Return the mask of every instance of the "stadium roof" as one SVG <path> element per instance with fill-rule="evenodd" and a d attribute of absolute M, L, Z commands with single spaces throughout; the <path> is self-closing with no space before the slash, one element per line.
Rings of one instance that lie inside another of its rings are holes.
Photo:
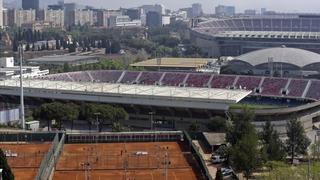
<path fill-rule="evenodd" d="M 320 32 L 299 32 L 279 31 L 218 31 L 217 33 L 216 31 L 215 37 L 223 37 L 242 38 L 252 38 L 271 39 L 320 39 Z M 209 34 L 210 34 L 210 31 L 207 32 L 202 30 L 205 34 L 205 32 Z"/>
<path fill-rule="evenodd" d="M 271 57 L 273 62 L 284 63 L 291 64 L 302 68 L 304 66 L 316 63 L 320 63 L 320 54 L 315 53 L 305 50 L 295 48 L 279 47 L 277 48 L 269 48 L 255 51 L 244 54 L 235 58 L 235 60 L 240 60 L 248 63 L 254 66 L 262 64 L 268 63 L 268 61 Z"/>
<path fill-rule="evenodd" d="M 251 93 L 251 91 L 245 90 L 230 90 L 224 89 L 202 88 L 178 87 L 152 86 L 137 85 L 119 84 L 97 83 L 71 82 L 57 81 L 39 80 L 26 79 L 24 82 L 24 88 L 36 89 L 53 90 L 58 91 L 83 93 L 98 94 L 105 96 L 128 97 L 133 97 L 162 98 L 172 100 L 179 100 L 202 101 L 218 103 L 236 103 L 243 99 Z M 7 87 L 19 87 L 19 79 L 11 79 L 9 80 L 0 81 L 0 86 Z M 2 88 L 0 87 L 0 92 Z"/>
<path fill-rule="evenodd" d="M 152 59 L 136 63 L 132 64 L 131 65 L 131 66 L 138 67 L 170 67 L 177 68 L 175 67 L 186 68 L 197 68 L 207 64 L 210 61 L 212 61 L 212 59 L 194 58 L 160 58 L 158 59 Z"/>
<path fill-rule="evenodd" d="M 25 60 L 32 63 L 45 64 L 57 64 L 72 63 L 84 61 L 95 61 L 98 59 L 94 56 L 90 56 L 78 55 L 55 55 L 51 56 L 45 56 L 37 58 Z"/>
<path fill-rule="evenodd" d="M 212 19 L 202 22 L 198 23 L 192 30 L 197 34 L 201 34 L 206 36 L 210 38 L 253 38 L 262 39 L 266 38 L 277 39 L 295 39 L 299 40 L 312 39 L 312 40 L 320 38 L 320 31 L 319 26 L 320 20 L 320 16 L 314 15 L 304 15 L 284 16 L 270 16 L 238 17 L 218 19 Z"/>

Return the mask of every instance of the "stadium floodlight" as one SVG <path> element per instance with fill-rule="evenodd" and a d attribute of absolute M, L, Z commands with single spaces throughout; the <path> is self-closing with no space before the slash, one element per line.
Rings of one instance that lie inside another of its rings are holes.
<path fill-rule="evenodd" d="M 23 46 L 21 42 L 19 46 L 19 48 L 18 46 L 20 65 L 20 117 L 22 128 L 24 131 L 25 129 L 25 125 L 24 108 L 24 98 L 23 81 L 23 71 L 22 67 L 23 59 Z"/>

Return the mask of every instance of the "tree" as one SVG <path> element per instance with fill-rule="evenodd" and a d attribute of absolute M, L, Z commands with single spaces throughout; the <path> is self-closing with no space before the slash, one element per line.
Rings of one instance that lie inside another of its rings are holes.
<path fill-rule="evenodd" d="M 121 49 L 120 43 L 116 41 L 112 43 L 111 46 L 111 52 L 114 54 L 119 53 L 119 52 Z"/>
<path fill-rule="evenodd" d="M 254 119 L 254 114 L 249 108 L 245 107 L 244 106 L 241 113 L 235 113 L 231 115 L 232 124 L 229 128 L 228 126 L 227 135 L 227 140 L 231 145 L 235 145 L 244 135 L 252 132 L 253 130 L 255 133 L 255 129 L 254 127 L 251 123 Z"/>
<path fill-rule="evenodd" d="M 71 44 L 69 44 L 69 53 L 77 52 L 76 51 L 76 47 L 77 49 L 75 42 Z"/>
<path fill-rule="evenodd" d="M 111 44 L 112 44 L 110 40 L 106 41 L 103 41 L 103 46 L 105 49 L 105 54 L 111 54 L 112 53 L 111 48 Z"/>
<path fill-rule="evenodd" d="M 147 60 L 149 55 L 148 54 L 144 49 L 140 49 L 142 50 L 139 50 L 136 56 L 136 60 L 134 61 L 138 62 L 142 61 Z"/>
<path fill-rule="evenodd" d="M 261 134 L 261 137 L 264 148 L 265 153 L 266 152 L 268 161 L 269 160 L 273 160 L 277 161 L 282 160 L 284 159 L 285 155 L 284 145 L 280 139 L 278 134 L 277 131 L 274 130 L 274 126 L 272 125 L 270 121 L 267 121 L 263 127 L 263 130 Z"/>
<path fill-rule="evenodd" d="M 256 132 L 255 128 L 251 123 L 254 118 L 254 114 L 252 111 L 245 107 L 241 113 L 235 114 L 232 115 L 232 121 L 233 123 L 227 132 L 227 140 L 232 146 L 230 150 L 230 159 L 235 168 L 239 170 L 244 171 L 246 177 L 248 177 L 252 172 L 254 170 L 260 165 L 260 152 L 258 148 L 258 136 Z"/>
<path fill-rule="evenodd" d="M 314 160 L 319 160 L 320 156 L 320 140 L 317 140 L 316 142 L 312 144 L 310 150 L 311 148 L 311 153 Z"/>
<path fill-rule="evenodd" d="M 60 118 L 59 116 L 60 120 L 68 121 L 71 121 L 71 128 L 73 131 L 74 121 L 75 120 L 77 120 L 79 116 L 79 106 L 73 103 L 66 103 L 68 104 L 64 104 L 59 110 L 61 113 L 62 111 Z M 60 130 L 61 128 L 61 122 L 60 124 Z"/>
<path fill-rule="evenodd" d="M 109 105 L 99 104 L 84 104 L 86 105 L 82 105 L 81 109 L 80 116 L 85 119 L 88 120 L 89 125 L 89 129 L 91 129 L 91 124 L 98 123 L 98 129 L 101 133 L 103 126 L 106 122 L 109 122 L 118 127 L 121 127 L 121 122 L 126 119 L 128 115 L 126 111 L 122 108 L 113 107 Z M 95 122 L 98 120 L 100 122 Z"/>
<path fill-rule="evenodd" d="M 49 47 L 49 43 L 47 39 L 46 44 L 45 46 L 47 51 L 48 50 L 51 49 Z"/>
<path fill-rule="evenodd" d="M 64 63 L 63 68 L 63 72 L 70 72 L 70 68 L 71 69 L 68 63 Z"/>
<path fill-rule="evenodd" d="M 291 162 L 293 163 L 294 158 L 299 155 L 306 155 L 307 153 L 307 149 L 310 144 L 310 140 L 308 138 L 304 133 L 304 129 L 300 122 L 296 118 L 292 118 L 294 119 L 289 120 L 287 124 L 287 136 L 288 138 L 286 142 L 286 148 L 288 153 L 291 157 Z"/>
<path fill-rule="evenodd" d="M 216 171 L 216 176 L 215 180 L 223 180 L 223 176 L 221 168 L 218 168 L 217 173 Z"/>
<path fill-rule="evenodd" d="M 34 120 L 33 116 L 33 112 L 30 110 L 28 110 L 27 112 L 26 110 L 25 117 L 26 122 L 29 122 Z"/>
<path fill-rule="evenodd" d="M 12 172 L 10 167 L 9 166 L 7 161 L 6 156 L 3 151 L 4 150 L 0 149 L 0 169 L 4 170 L 3 171 L 2 174 L 2 178 L 5 180 L 14 180 L 14 176 Z"/>
<path fill-rule="evenodd" d="M 112 131 L 115 132 L 121 132 L 122 130 L 122 125 L 118 122 L 114 122 L 112 125 Z"/>
<path fill-rule="evenodd" d="M 28 42 L 26 46 L 26 51 L 30 51 L 30 44 Z"/>
<path fill-rule="evenodd" d="M 114 109 L 114 121 L 119 123 L 122 124 L 124 123 L 122 122 L 128 118 L 128 114 L 123 108 L 117 107 L 115 108 Z"/>
<path fill-rule="evenodd" d="M 192 123 L 191 123 L 189 127 L 189 131 L 193 133 L 197 132 L 200 128 L 198 124 L 194 122 Z"/>
<path fill-rule="evenodd" d="M 249 133 L 247 134 L 246 134 L 232 147 L 231 152 L 231 159 L 232 163 L 236 169 L 241 170 L 243 170 L 246 177 L 248 178 L 254 170 L 258 167 L 260 163 L 260 159 L 258 145 L 258 139 L 256 134 L 254 133 Z"/>
<path fill-rule="evenodd" d="M 61 48 L 60 42 L 58 38 L 56 40 L 56 48 L 55 46 L 56 50 L 60 50 Z"/>
<path fill-rule="evenodd" d="M 210 131 L 219 132 L 224 132 L 226 129 L 226 119 L 220 116 L 216 116 L 210 119 L 208 124 L 208 128 Z"/>
<path fill-rule="evenodd" d="M 57 120 L 59 123 L 59 128 L 61 131 L 62 125 L 62 121 L 66 121 L 68 120 L 72 121 L 72 129 L 73 127 L 73 121 L 77 119 L 79 115 L 79 107 L 76 105 L 72 103 L 67 103 L 67 104 L 59 102 L 51 102 L 53 103 L 48 103 L 41 105 L 41 117 L 48 120 L 48 127 L 51 120 Z"/>

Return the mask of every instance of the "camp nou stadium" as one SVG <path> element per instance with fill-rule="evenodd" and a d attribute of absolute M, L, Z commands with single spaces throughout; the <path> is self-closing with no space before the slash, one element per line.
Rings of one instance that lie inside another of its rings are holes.
<path fill-rule="evenodd" d="M 304 49 L 318 53 L 320 52 L 320 16 L 316 15 L 279 15 L 277 16 L 265 16 L 241 17 L 218 19 L 212 19 L 197 23 L 191 30 L 191 37 L 192 41 L 211 57 L 228 56 L 236 56 L 256 50 L 267 48 L 284 46 L 294 48 Z"/>

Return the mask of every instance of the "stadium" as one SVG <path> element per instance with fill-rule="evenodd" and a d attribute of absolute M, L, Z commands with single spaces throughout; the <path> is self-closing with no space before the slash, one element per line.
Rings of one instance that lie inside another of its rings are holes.
<path fill-rule="evenodd" d="M 202 130 L 207 130 L 208 120 L 215 116 L 223 116 L 230 119 L 230 113 L 240 112 L 243 106 L 247 106 L 255 112 L 256 118 L 254 123 L 259 131 L 266 120 L 271 120 L 280 134 L 285 134 L 287 121 L 293 117 L 301 121 L 306 131 L 311 131 L 314 123 L 319 121 L 320 95 L 320 81 L 315 79 L 301 79 L 235 75 L 218 75 L 201 73 L 134 71 L 102 70 L 98 71 L 86 71 L 54 74 L 35 79 L 25 79 L 24 83 L 26 102 L 37 102 L 38 99 L 57 100 L 82 101 L 112 104 L 122 106 L 129 114 L 129 120 L 124 122 L 126 126 L 148 129 L 171 130 L 184 130 L 189 128 L 191 124 L 197 123 Z M 12 79 L 0 81 L 0 92 L 3 98 L 19 97 L 19 80 Z"/>
<path fill-rule="evenodd" d="M 213 19 L 198 23 L 191 31 L 191 37 L 192 41 L 211 57 L 230 56 L 236 56 L 256 50 L 267 48 L 284 46 L 289 47 L 303 49 L 318 53 L 320 52 L 319 34 L 320 30 L 320 16 L 312 15 L 296 15 L 284 16 L 278 15 L 280 16 L 268 16 L 246 17 L 239 17 L 223 19 Z"/>

